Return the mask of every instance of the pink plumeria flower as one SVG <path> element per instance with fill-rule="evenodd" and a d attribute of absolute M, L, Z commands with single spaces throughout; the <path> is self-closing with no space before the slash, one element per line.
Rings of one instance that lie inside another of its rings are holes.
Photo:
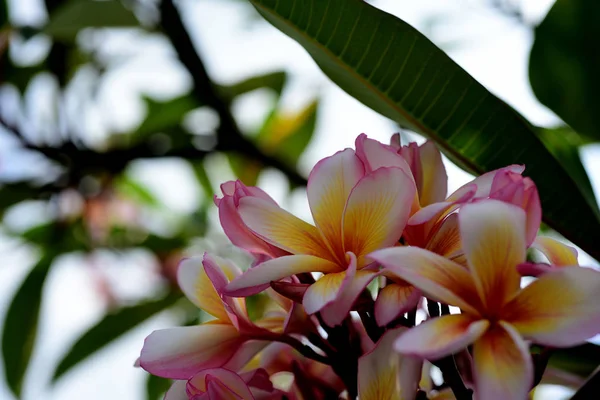
<path fill-rule="evenodd" d="M 548 263 L 531 263 L 527 262 L 518 266 L 518 271 L 525 276 L 532 276 L 536 277 L 558 268 L 574 266 L 578 266 L 577 251 L 576 249 L 550 237 L 542 236 L 538 236 L 530 247 L 539 251 L 548 259 Z"/>
<path fill-rule="evenodd" d="M 525 399 L 533 382 L 533 367 L 526 340 L 554 347 L 569 347 L 580 343 L 600 332 L 600 309 L 597 305 L 597 299 L 600 294 L 600 272 L 586 268 L 562 268 L 545 274 L 524 288 L 520 288 L 520 277 L 516 267 L 525 261 L 527 244 L 526 235 L 526 214 L 521 208 L 496 200 L 488 200 L 466 205 L 458 212 L 459 228 L 468 268 L 429 251 L 414 247 L 398 247 L 376 251 L 370 256 L 391 271 L 420 289 L 431 299 L 461 308 L 462 314 L 448 315 L 429 320 L 400 336 L 395 345 L 396 351 L 432 360 L 453 354 L 473 344 L 474 387 L 478 398 L 484 400 Z"/>
<path fill-rule="evenodd" d="M 416 190 L 412 177 L 406 172 L 407 168 L 393 167 L 371 168 L 364 163 L 357 151 L 346 149 L 322 160 L 315 166 L 308 179 L 307 194 L 310 207 L 316 226 L 306 223 L 269 201 L 256 196 L 240 197 L 236 211 L 246 226 L 256 235 L 272 245 L 291 254 L 268 260 L 247 271 L 227 285 L 226 294 L 236 296 L 247 296 L 260 292 L 270 282 L 297 274 L 318 272 L 326 274 L 307 289 L 303 297 L 303 304 L 308 315 L 321 311 L 325 322 L 330 325 L 339 324 L 347 315 L 357 297 L 377 273 L 367 268 L 370 262 L 365 256 L 376 249 L 392 246 L 399 240 L 409 215 Z"/>
<path fill-rule="evenodd" d="M 413 214 L 408 222 L 403 235 L 406 244 L 423 248 L 434 252 L 460 264 L 466 265 L 458 228 L 456 211 L 465 204 L 491 198 L 514 204 L 526 211 L 527 228 L 526 233 L 527 244 L 532 244 L 541 220 L 541 208 L 537 189 L 530 178 L 522 177 L 523 166 L 514 165 L 486 173 L 460 188 L 443 201 L 427 205 Z M 392 283 L 384 288 L 378 297 L 375 307 L 375 315 L 379 325 L 385 325 L 403 313 L 415 307 L 420 299 L 419 291 L 391 273 L 384 273 Z M 438 170 L 437 175 L 441 177 L 442 171 Z"/>
<path fill-rule="evenodd" d="M 360 400 L 386 400 L 390 399 L 405 400 L 411 400 L 416 397 L 418 384 L 421 376 L 423 360 L 398 354 L 393 351 L 393 344 L 407 329 L 403 327 L 389 330 L 382 336 L 373 349 L 359 358 L 358 365 L 358 390 Z"/>
<path fill-rule="evenodd" d="M 183 380 L 176 381 L 167 392 L 165 396 L 165 400 L 280 400 L 284 398 L 288 398 L 284 392 L 274 389 L 267 373 L 261 369 L 239 374 L 224 368 L 213 368 L 200 371 L 187 381 Z"/>
<path fill-rule="evenodd" d="M 188 299 L 201 309 L 214 316 L 215 320 L 195 326 L 177 327 L 155 331 L 146 338 L 140 357 L 140 365 L 147 371 L 158 376 L 175 379 L 188 379 L 202 369 L 227 366 L 233 368 L 242 366 L 267 345 L 269 340 L 274 340 L 282 333 L 287 333 L 292 327 L 296 332 L 307 317 L 290 303 L 288 308 L 269 315 L 255 323 L 250 321 L 246 308 L 245 299 L 235 298 L 222 295 L 221 291 L 230 281 L 241 274 L 241 270 L 227 260 L 205 254 L 203 259 L 191 258 L 183 261 L 178 270 L 178 283 Z"/>

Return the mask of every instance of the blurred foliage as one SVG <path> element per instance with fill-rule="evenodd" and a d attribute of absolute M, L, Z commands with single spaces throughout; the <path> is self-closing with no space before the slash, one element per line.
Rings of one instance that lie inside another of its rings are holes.
<path fill-rule="evenodd" d="M 1 147 L 10 142 L 12 147 L 0 150 L 18 160 L 23 170 L 6 175 L 0 165 L 0 215 L 3 233 L 39 256 L 12 297 L 3 321 L 2 352 L 6 382 L 14 394 L 20 398 L 37 337 L 47 275 L 64 255 L 77 255 L 82 260 L 80 267 L 95 277 L 93 289 L 104 302 L 105 315 L 75 340 L 53 369 L 53 383 L 136 326 L 164 312 L 185 322 L 196 319 L 176 288 L 175 269 L 182 256 L 197 252 L 199 239 L 212 230 L 210 212 L 220 182 L 212 180 L 226 165 L 215 166 L 214 159 L 226 160 L 232 172 L 247 185 L 254 185 L 266 169 L 277 169 L 288 179 L 290 190 L 307 184 L 297 167 L 314 135 L 321 103 L 318 97 L 295 109 L 285 108 L 281 99 L 289 80 L 286 71 L 267 71 L 232 82 L 217 82 L 208 75 L 202 55 L 188 33 L 174 0 L 44 0 L 48 19 L 35 27 L 16 23 L 9 6 L 19 0 L 0 0 L 0 129 Z M 440 140 L 440 125 L 457 128 L 460 124 L 438 111 L 431 114 L 430 104 L 441 102 L 455 114 L 469 115 L 484 102 L 478 118 L 445 145 L 456 157 L 476 166 L 476 172 L 491 167 L 489 154 L 497 149 L 489 144 L 499 140 L 522 140 L 521 132 L 532 144 L 531 157 L 545 153 L 526 122 L 453 64 L 449 58 L 401 21 L 402 29 L 415 35 L 420 44 L 409 49 L 413 56 L 404 58 L 407 51 L 392 51 L 375 81 L 393 83 L 392 69 L 399 76 L 403 67 L 414 79 L 398 80 L 402 86 L 392 92 L 401 107 L 381 105 L 377 99 L 384 91 L 366 90 L 339 73 L 339 66 L 363 61 L 375 69 L 376 54 L 387 53 L 391 40 L 371 41 L 359 33 L 377 26 L 366 20 L 357 25 L 348 12 L 371 7 L 358 0 L 345 0 L 349 5 L 339 26 L 340 33 L 356 29 L 356 36 L 335 37 L 330 47 L 338 56 L 320 56 L 319 63 L 343 88 L 385 115 L 396 117 L 407 110 L 431 125 L 432 114 L 438 127 L 426 132 Z M 563 175 L 563 168 L 591 204 L 594 197 L 577 149 L 600 138 L 597 43 L 600 12 L 595 2 L 583 0 L 558 1 L 537 31 L 531 58 L 531 82 L 537 97 L 571 125 L 554 129 L 541 129 L 535 132 L 553 156 L 547 160 Z M 193 87 L 171 99 L 140 95 L 146 114 L 136 127 L 122 133 L 110 128 L 102 140 L 89 140 L 96 127 L 86 117 L 86 111 L 97 106 L 99 88 L 119 67 L 130 62 L 131 54 L 108 57 L 102 52 L 101 34 L 124 29 L 142 38 L 159 37 L 172 45 L 171 55 L 190 76 Z M 176 158 L 192 169 L 201 196 L 197 208 L 184 212 L 171 210 L 131 170 L 141 160 L 148 162 Z M 94 260 L 100 254 L 125 255 L 141 250 L 152 257 L 154 277 L 161 283 L 142 299 L 131 300 L 120 297 Z M 584 376 L 600 363 L 597 345 L 587 344 L 578 348 L 554 351 L 549 365 Z M 254 128 L 241 128 L 231 108 L 240 97 L 255 91 L 269 92 L 273 99 L 266 117 Z M 46 218 L 26 227 L 12 226 L 7 219 L 33 204 L 44 206 Z M 494 140 L 481 136 L 490 109 L 518 130 L 506 133 L 504 128 L 492 131 Z M 146 386 L 147 400 L 161 399 L 170 381 L 148 375 Z M 26 47 L 41 39 L 49 44 L 39 57 L 23 57 Z M 248 298 L 252 316 L 265 312 L 263 297 Z M 52 88 L 49 101 L 38 98 L 40 84 Z M 543 197 L 554 195 L 545 187 L 557 185 L 553 174 L 541 188 Z M 495 161 L 522 161 L 523 154 L 509 153 Z M 468 95 L 465 87 L 478 88 L 487 101 Z M 502 5 L 499 9 L 519 21 L 521 14 Z M 463 78 L 459 89 L 447 79 L 449 74 Z M 427 48 L 440 62 L 427 64 Z M 425 93 L 425 98 L 402 97 L 404 93 Z M 380 30 L 392 36 L 389 20 Z M 572 204 L 563 197 L 557 196 L 556 204 Z M 321 51 L 303 43 L 313 55 Z M 210 245 L 219 246 L 218 240 L 205 239 Z M 293 0 L 280 0 L 280 4 L 291 5 Z M 30 158 L 36 172 L 30 173 Z M 572 194 L 559 187 L 564 196 Z"/>

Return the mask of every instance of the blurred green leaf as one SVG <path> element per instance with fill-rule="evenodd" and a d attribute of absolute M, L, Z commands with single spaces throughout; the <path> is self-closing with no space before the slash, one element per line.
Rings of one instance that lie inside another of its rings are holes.
<path fill-rule="evenodd" d="M 122 335 L 126 333 L 151 317 L 173 305 L 182 296 L 179 294 L 171 293 L 166 296 L 157 300 L 146 301 L 135 305 L 121 308 L 107 315 L 100 321 L 81 336 L 67 353 L 60 361 L 53 374 L 52 380 L 55 381 L 78 364 L 97 352 Z"/>
<path fill-rule="evenodd" d="M 64 253 L 83 250 L 88 250 L 90 246 L 87 239 L 87 232 L 83 226 L 82 221 L 79 220 L 69 224 L 53 221 L 35 226 L 21 233 L 15 234 L 29 243 L 36 245 L 42 248 L 52 248 L 55 253 Z"/>
<path fill-rule="evenodd" d="M 149 374 L 146 381 L 146 396 L 147 400 L 162 400 L 166 392 L 169 388 L 171 386 L 172 380 L 165 378 L 158 377 L 154 375 Z"/>
<path fill-rule="evenodd" d="M 192 167 L 195 175 L 204 193 L 206 201 L 205 202 L 207 205 L 212 204 L 213 196 L 216 192 L 214 188 L 206 171 L 203 161 L 200 161 L 192 163 Z"/>
<path fill-rule="evenodd" d="M 600 366 L 600 346 L 592 343 L 586 343 L 581 345 L 570 348 L 561 348 L 553 349 L 549 362 L 549 366 L 569 372 L 585 378 L 589 376 L 594 370 Z"/>
<path fill-rule="evenodd" d="M 39 315 L 41 307 L 43 287 L 54 258 L 54 254 L 44 254 L 38 262 L 29 273 L 17 291 L 10 304 L 3 324 L 2 349 L 4 368 L 6 381 L 11 391 L 19 398 L 21 392 L 23 380 L 35 345 Z"/>
<path fill-rule="evenodd" d="M 407 23 L 360 0 L 250 0 L 261 15 L 276 27 L 300 43 L 309 53 L 329 78 L 347 92 L 368 106 L 402 125 L 435 141 L 449 158 L 471 173 L 480 174 L 515 163 L 526 164 L 526 174 L 533 179 L 539 189 L 545 220 L 548 224 L 593 256 L 600 259 L 600 249 L 597 245 L 597 233 L 600 229 L 600 213 L 596 203 L 589 201 L 566 170 L 543 145 L 530 124 L 518 113 L 487 90 L 428 39 Z"/>
<path fill-rule="evenodd" d="M 183 118 L 188 112 L 203 105 L 198 102 L 194 96 L 189 95 L 186 95 L 166 101 L 157 101 L 148 97 L 143 97 L 147 110 L 145 119 L 132 135 L 135 140 L 147 137 L 147 135 L 166 130 L 181 124 Z"/>
<path fill-rule="evenodd" d="M 278 95 L 280 95 L 288 77 L 284 71 L 278 71 L 256 76 L 249 78 L 229 86 L 219 86 L 218 88 L 220 93 L 225 97 L 229 99 L 233 99 L 238 96 L 248 93 L 255 90 L 265 88 L 273 90 Z"/>
<path fill-rule="evenodd" d="M 43 32 L 51 36 L 55 39 L 69 42 L 73 41 L 80 30 L 87 28 L 105 28 L 134 27 L 139 25 L 138 21 L 134 14 L 128 9 L 124 7 L 121 1 L 117 0 L 71 0 L 56 8 L 51 14 L 48 24 L 44 27 Z"/>
<path fill-rule="evenodd" d="M 26 200 L 29 200 L 49 197 L 50 193 L 45 193 L 43 188 L 37 187 L 31 184 L 24 182 L 17 182 L 13 183 L 5 183 L 0 186 L 0 217 L 2 217 L 5 211 L 10 207 Z"/>
<path fill-rule="evenodd" d="M 128 198 L 143 205 L 155 207 L 160 205 L 159 200 L 153 195 L 149 189 L 145 187 L 139 182 L 130 177 L 125 173 L 114 181 L 116 191 Z"/>
<path fill-rule="evenodd" d="M 261 163 L 255 160 L 238 153 L 227 153 L 229 164 L 235 175 L 247 186 L 254 186 L 257 184 L 258 178 L 264 167 Z"/>
<path fill-rule="evenodd" d="M 539 100 L 555 112 L 566 122 L 581 134 L 600 140 L 600 48 L 600 3 L 596 0 L 557 0 L 543 21 L 535 30 L 535 40 L 530 53 L 529 75 L 533 91 Z"/>
<path fill-rule="evenodd" d="M 592 185 L 580 158 L 579 147 L 585 143 L 580 136 L 569 127 L 560 127 L 552 129 L 539 129 L 539 136 L 546 147 L 558 160 L 569 173 L 574 180 L 578 183 L 579 187 L 589 201 L 596 201 Z"/>
<path fill-rule="evenodd" d="M 311 140 L 315 130 L 317 116 L 318 102 L 315 100 L 303 109 L 296 113 L 288 114 L 277 112 L 272 113 L 267 120 L 258 135 L 256 139 L 259 146 L 265 153 L 270 154 L 291 166 L 296 166 L 297 162 Z"/>

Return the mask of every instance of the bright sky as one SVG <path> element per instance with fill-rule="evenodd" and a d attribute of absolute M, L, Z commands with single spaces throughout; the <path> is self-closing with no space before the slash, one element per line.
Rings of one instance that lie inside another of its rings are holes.
<path fill-rule="evenodd" d="M 396 129 L 393 123 L 363 106 L 330 83 L 300 46 L 267 24 L 258 24 L 248 19 L 248 10 L 238 1 L 212 0 L 183 0 L 186 22 L 203 55 L 210 73 L 218 82 L 231 82 L 262 72 L 286 68 L 293 79 L 284 94 L 284 105 L 291 110 L 300 107 L 318 94 L 322 100 L 316 135 L 300 164 L 306 174 L 317 160 L 353 144 L 354 138 L 362 132 L 385 142 Z M 83 395 L 89 400 L 122 399 L 143 399 L 144 372 L 132 367 L 145 337 L 154 329 L 168 326 L 173 323 L 165 316 L 154 319 L 118 341 L 64 378 L 54 389 L 48 389 L 49 374 L 60 356 L 83 331 L 102 316 L 103 310 L 97 295 L 89 289 L 93 277 L 78 265 L 83 260 L 74 256 L 62 261 L 52 272 L 46 288 L 41 330 L 33 365 L 26 382 L 25 399 L 80 399 Z M 535 100 L 527 80 L 527 62 L 532 36 L 529 30 L 484 8 L 481 0 L 421 0 L 379 0 L 375 5 L 404 19 L 425 33 L 448 52 L 450 56 L 493 92 L 513 106 L 537 125 L 552 125 L 558 123 L 558 118 Z M 137 54 L 134 60 L 114 69 L 100 91 L 101 107 L 89 117 L 95 128 L 90 141 L 100 140 L 107 128 L 125 131 L 138 123 L 144 112 L 139 97 L 140 93 L 167 98 L 189 90 L 190 78 L 172 60 L 172 52 L 164 40 L 141 38 L 134 33 L 102 35 L 102 51 L 107 54 L 124 53 L 136 46 Z M 159 163 L 141 163 L 134 168 L 136 174 L 155 189 L 167 205 L 177 210 L 191 210 L 199 195 L 190 172 L 179 163 L 167 160 Z M 157 284 L 150 278 L 151 261 L 143 254 L 135 254 L 119 260 L 101 255 L 99 262 L 119 265 L 111 267 L 121 295 L 131 298 L 143 296 L 148 286 Z M 0 255 L 4 268 L 0 268 L 0 316 L 4 311 L 34 258 L 24 249 L 15 249 L 15 244 L 1 240 Z M 269 173 L 261 178 L 260 184 L 285 206 L 305 218 L 310 218 L 303 192 L 286 198 L 280 184 L 283 178 L 276 173 Z M 234 106 L 242 126 L 256 126 L 266 113 L 268 100 L 262 93 L 246 96 Z M 596 191 L 600 196 L 600 146 L 588 146 L 582 154 Z M 17 17 L 30 21 L 44 17 L 36 11 L 42 0 L 13 0 Z M 551 5 L 551 0 L 524 0 L 527 20 L 534 24 L 541 20 Z M 468 175 L 448 164 L 451 191 L 470 179 Z M 0 382 L 0 398 L 12 398 L 4 385 Z M 589 259 L 584 256 L 579 260 L 585 264 Z"/>

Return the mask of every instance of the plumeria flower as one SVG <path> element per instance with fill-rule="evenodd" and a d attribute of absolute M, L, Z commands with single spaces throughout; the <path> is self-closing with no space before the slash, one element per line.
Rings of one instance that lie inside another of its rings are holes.
<path fill-rule="evenodd" d="M 390 147 L 362 136 L 357 139 L 357 148 L 369 148 L 363 153 L 368 163 L 380 165 L 392 165 L 402 158 L 408 163 L 418 190 L 418 198 L 413 204 L 411 216 L 403 233 L 403 240 L 406 245 L 416 246 L 429 250 L 461 264 L 466 264 L 459 235 L 456 211 L 464 204 L 486 198 L 493 198 L 517 205 L 527 212 L 527 231 L 528 245 L 534 240 L 541 220 L 541 208 L 537 190 L 531 179 L 522 177 L 524 166 L 514 165 L 486 173 L 460 188 L 446 198 L 447 186 L 447 176 L 439 150 L 432 142 L 427 141 L 421 146 L 411 143 L 402 147 L 398 135 L 394 135 Z M 385 326 L 399 316 L 415 308 L 421 297 L 420 291 L 410 284 L 388 272 L 383 272 L 387 279 L 387 284 L 379 293 L 375 305 L 375 316 L 379 326 Z M 396 159 L 390 157 L 390 148 L 396 153 Z"/>
<path fill-rule="evenodd" d="M 373 349 L 359 358 L 358 365 L 358 388 L 360 400 L 403 400 L 415 398 L 423 364 L 422 360 L 408 356 L 399 355 L 393 351 L 393 345 L 400 335 L 405 332 L 406 328 L 401 327 L 389 330 L 382 336 Z"/>
<path fill-rule="evenodd" d="M 550 237 L 542 236 L 538 236 L 534 241 L 531 247 L 541 252 L 547 259 L 549 263 L 531 263 L 527 262 L 518 266 L 518 271 L 525 276 L 538 276 L 558 268 L 573 266 L 578 266 L 577 251 L 576 249 Z"/>
<path fill-rule="evenodd" d="M 367 268 L 371 262 L 365 256 L 376 249 L 392 246 L 399 240 L 409 215 L 417 191 L 405 161 L 401 161 L 402 166 L 375 167 L 367 163 L 359 150 L 346 149 L 322 160 L 316 165 L 309 176 L 307 188 L 308 200 L 316 227 L 304 222 L 261 196 L 245 196 L 240 198 L 235 211 L 249 230 L 266 242 L 291 254 L 266 261 L 248 270 L 229 284 L 224 292 L 233 296 L 248 296 L 262 291 L 270 282 L 298 274 L 318 272 L 325 274 L 307 289 L 303 297 L 303 305 L 308 315 L 319 311 L 327 325 L 338 325 L 348 314 L 355 300 L 377 273 Z"/>
<path fill-rule="evenodd" d="M 255 370 L 239 374 L 224 368 L 203 369 L 188 380 L 180 380 L 175 382 L 168 391 L 165 396 L 164 400 L 275 400 L 290 399 L 289 394 L 276 389 L 275 390 L 266 371 L 262 369 Z"/>
<path fill-rule="evenodd" d="M 421 290 L 431 299 L 461 308 L 462 314 L 448 315 L 429 320 L 400 336 L 394 347 L 399 352 L 433 360 L 455 353 L 473 344 L 474 389 L 478 398 L 484 400 L 525 399 L 533 382 L 533 367 L 526 340 L 553 347 L 569 347 L 582 342 L 600 332 L 600 309 L 597 305 L 597 299 L 600 294 L 600 272 L 586 268 L 562 268 L 545 274 L 524 288 L 520 288 L 520 277 L 516 267 L 525 261 L 527 244 L 526 233 L 527 216 L 521 208 L 496 200 L 486 200 L 463 206 L 458 214 L 460 234 L 468 268 L 424 249 L 413 247 L 399 247 L 375 251 L 371 257 L 396 274 Z"/>
<path fill-rule="evenodd" d="M 223 296 L 220 291 L 233 279 L 241 274 L 240 270 L 229 261 L 205 254 L 203 259 L 192 258 L 182 261 L 178 271 L 178 283 L 188 299 L 198 307 L 215 317 L 214 320 L 195 326 L 177 327 L 155 331 L 146 338 L 140 357 L 140 365 L 147 371 L 158 376 L 175 379 L 188 379 L 202 369 L 226 366 L 235 369 L 242 366 L 267 345 L 269 340 L 278 340 L 282 334 L 293 330 L 297 332 L 302 324 L 307 321 L 304 313 L 290 301 L 277 313 L 270 313 L 260 320 L 255 322 L 250 321 L 246 308 L 245 299 Z"/>

